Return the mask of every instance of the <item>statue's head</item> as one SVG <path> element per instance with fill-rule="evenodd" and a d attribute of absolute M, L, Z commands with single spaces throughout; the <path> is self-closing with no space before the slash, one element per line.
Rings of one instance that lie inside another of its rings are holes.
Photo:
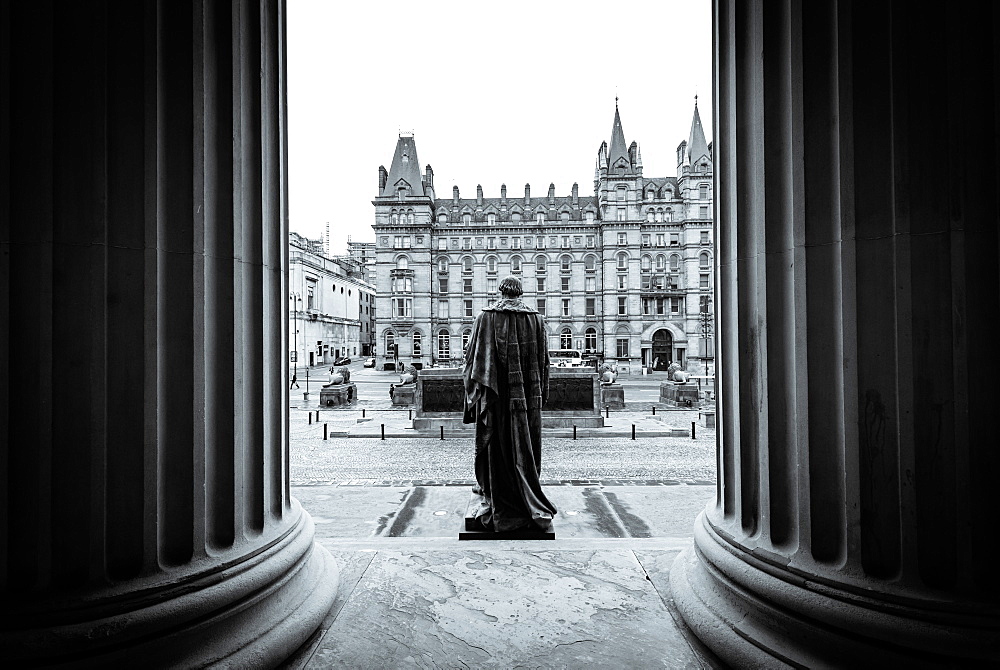
<path fill-rule="evenodd" d="M 520 297 L 523 293 L 523 291 L 520 279 L 515 276 L 507 276 L 500 284 L 498 290 L 506 298 L 515 298 Z"/>

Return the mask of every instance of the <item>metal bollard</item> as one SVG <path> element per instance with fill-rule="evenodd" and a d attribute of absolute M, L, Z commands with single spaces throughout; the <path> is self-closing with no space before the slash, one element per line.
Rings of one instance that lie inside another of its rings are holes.
<path fill-rule="evenodd" d="M 573 427 L 573 439 L 576 440 L 577 438 L 577 427 L 575 424 Z"/>
<path fill-rule="evenodd" d="M 440 439 L 442 440 L 446 439 L 444 437 L 444 425 L 440 426 Z"/>
<path fill-rule="evenodd" d="M 654 405 L 652 408 L 652 415 L 655 416 L 656 414 L 656 408 Z"/>
<path fill-rule="evenodd" d="M 366 410 L 364 407 L 362 410 L 362 418 L 365 418 L 366 416 Z"/>
<path fill-rule="evenodd" d="M 385 440 L 385 424 L 381 424 L 381 440 Z"/>
<path fill-rule="evenodd" d="M 694 439 L 696 438 L 696 422 L 692 421 L 691 424 L 691 438 Z"/>
<path fill-rule="evenodd" d="M 312 423 L 312 411 L 309 411 L 308 414 L 308 422 L 310 426 Z"/>
<path fill-rule="evenodd" d="M 606 418 L 609 418 L 610 406 L 608 405 L 606 405 Z"/>
<path fill-rule="evenodd" d="M 412 420 L 412 409 L 408 409 L 408 419 Z"/>
<path fill-rule="evenodd" d="M 318 423 L 320 420 L 320 414 L 319 410 L 316 410 L 316 422 Z"/>
<path fill-rule="evenodd" d="M 324 436 L 323 438 L 325 442 L 328 438 L 328 424 L 324 424 L 323 434 Z"/>
<path fill-rule="evenodd" d="M 632 424 L 632 440 L 635 440 L 636 438 L 636 428 L 635 424 Z"/>

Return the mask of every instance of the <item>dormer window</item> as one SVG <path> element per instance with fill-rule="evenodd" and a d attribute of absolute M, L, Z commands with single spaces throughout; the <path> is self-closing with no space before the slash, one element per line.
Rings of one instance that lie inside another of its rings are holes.
<path fill-rule="evenodd" d="M 490 225 L 495 225 L 496 223 L 496 214 L 494 213 L 491 213 L 487 214 L 487 224 Z"/>
<path fill-rule="evenodd" d="M 545 222 L 545 214 L 540 212 L 536 214 L 536 223 L 540 225 L 544 224 Z"/>
<path fill-rule="evenodd" d="M 466 213 L 462 215 L 462 220 L 464 225 L 471 225 L 471 215 L 470 213 Z"/>

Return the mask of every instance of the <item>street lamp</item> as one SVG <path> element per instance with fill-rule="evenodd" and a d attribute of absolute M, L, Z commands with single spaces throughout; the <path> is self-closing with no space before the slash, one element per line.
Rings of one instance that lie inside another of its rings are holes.
<path fill-rule="evenodd" d="M 705 376 L 708 377 L 709 353 L 709 338 L 711 337 L 713 329 L 713 316 L 711 312 L 711 296 L 704 294 L 701 298 L 701 309 L 700 313 L 701 329 L 703 340 L 705 368 Z"/>
<path fill-rule="evenodd" d="M 293 360 L 294 365 L 293 378 L 297 378 L 297 364 L 299 351 L 297 346 L 298 320 L 299 312 L 297 303 L 301 302 L 300 293 L 294 292 L 289 294 L 289 298 L 292 302 L 293 326 L 294 353 Z"/>

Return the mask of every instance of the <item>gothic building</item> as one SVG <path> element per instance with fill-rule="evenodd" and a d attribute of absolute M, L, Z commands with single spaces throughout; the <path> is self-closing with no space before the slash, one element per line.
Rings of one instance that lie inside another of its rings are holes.
<path fill-rule="evenodd" d="M 575 183 L 569 196 L 557 196 L 554 184 L 539 198 L 526 183 L 522 197 L 501 186 L 499 197 L 485 197 L 480 184 L 474 198 L 462 198 L 456 185 L 449 199 L 438 197 L 430 164 L 421 172 L 414 137 L 400 135 L 389 171 L 379 167 L 379 193 L 375 200 L 378 369 L 393 368 L 400 362 L 416 366 L 457 364 L 467 343 L 474 317 L 497 297 L 497 283 L 509 273 L 521 277 L 526 299 L 547 317 L 550 349 L 577 349 L 592 364 L 613 359 L 623 370 L 640 366 L 664 369 L 675 360 L 704 375 L 714 367 L 713 345 L 703 328 L 702 312 L 712 310 L 712 150 L 705 137 L 696 99 L 689 138 L 677 147 L 676 176 L 645 177 L 638 142 L 627 146 L 617 105 L 610 142 L 599 145 L 592 196 L 581 196 Z"/>

